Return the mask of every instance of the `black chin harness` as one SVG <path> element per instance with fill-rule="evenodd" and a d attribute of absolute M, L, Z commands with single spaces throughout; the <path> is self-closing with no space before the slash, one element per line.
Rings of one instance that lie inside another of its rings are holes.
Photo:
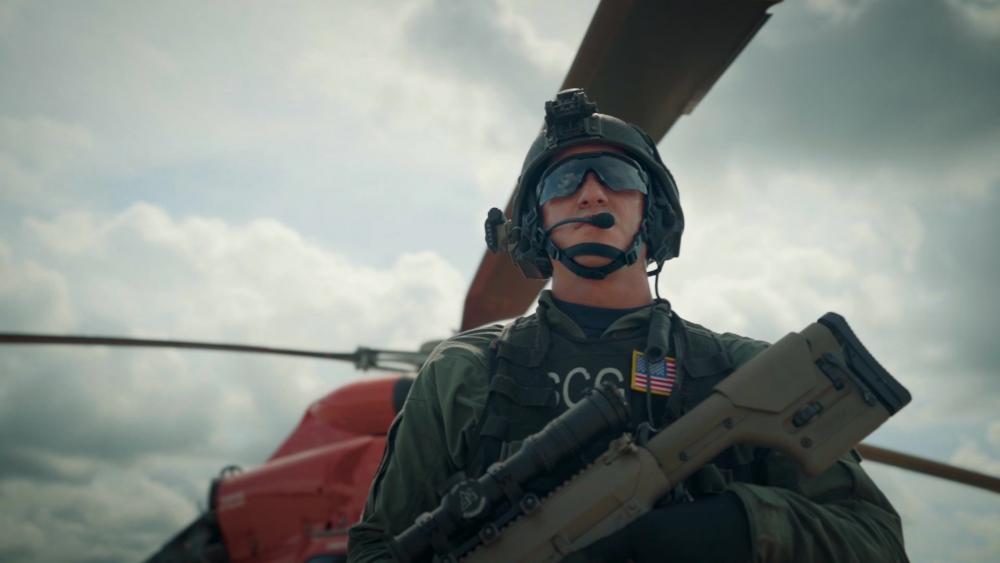
<path fill-rule="evenodd" d="M 634 237 L 628 251 L 624 251 L 616 247 L 600 243 L 594 243 L 590 242 L 578 244 L 565 249 L 560 249 L 543 230 L 546 252 L 553 260 L 557 260 L 575 274 L 583 278 L 595 280 L 601 280 L 621 268 L 629 266 L 638 261 L 640 251 L 643 243 L 641 233 L 645 230 L 641 227 Z M 586 255 L 603 257 L 611 259 L 609 263 L 599 267 L 584 266 L 574 259 L 577 257 Z"/>

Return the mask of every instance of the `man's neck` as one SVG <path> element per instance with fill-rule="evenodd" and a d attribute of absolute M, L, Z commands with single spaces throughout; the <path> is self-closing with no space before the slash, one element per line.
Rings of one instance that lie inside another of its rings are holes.
<path fill-rule="evenodd" d="M 568 270 L 561 263 L 555 262 L 552 277 L 552 292 L 554 297 L 560 300 L 581 305 L 614 309 L 632 308 L 647 305 L 652 301 L 647 275 L 643 267 L 644 261 L 640 261 L 630 266 L 616 271 L 602 280 L 593 280 L 580 277 Z"/>

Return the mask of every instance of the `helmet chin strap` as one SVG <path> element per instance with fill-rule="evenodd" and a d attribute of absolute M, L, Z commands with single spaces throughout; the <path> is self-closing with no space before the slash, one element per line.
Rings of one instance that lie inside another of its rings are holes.
<path fill-rule="evenodd" d="M 581 243 L 562 250 L 556 246 L 549 236 L 545 233 L 546 252 L 552 259 L 557 260 L 573 273 L 583 278 L 595 280 L 601 280 L 621 268 L 634 264 L 638 259 L 642 245 L 641 229 L 633 238 L 632 242 L 628 251 L 624 251 L 616 247 L 601 243 Z M 592 267 L 583 265 L 576 261 L 576 257 L 585 255 L 605 257 L 612 260 L 608 263 L 599 267 Z"/>

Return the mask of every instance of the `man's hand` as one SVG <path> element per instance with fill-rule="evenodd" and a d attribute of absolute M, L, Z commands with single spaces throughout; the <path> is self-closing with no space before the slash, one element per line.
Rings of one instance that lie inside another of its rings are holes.
<path fill-rule="evenodd" d="M 699 562 L 728 563 L 744 563 L 752 559 L 748 520 L 742 503 L 734 493 L 727 493 L 704 497 L 693 502 L 673 505 L 652 510 L 621 530 L 596 542 L 564 559 L 564 563 L 623 563 L 627 561 L 638 563 L 651 563 L 663 561 L 674 563 Z"/>

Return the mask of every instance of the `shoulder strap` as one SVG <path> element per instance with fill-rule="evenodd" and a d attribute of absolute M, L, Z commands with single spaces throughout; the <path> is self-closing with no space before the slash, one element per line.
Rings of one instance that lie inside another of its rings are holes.
<path fill-rule="evenodd" d="M 681 391 L 668 398 L 668 416 L 675 419 L 692 408 L 699 402 L 717 378 L 721 379 L 732 367 L 732 363 L 725 348 L 714 333 L 699 325 L 687 322 L 674 311 L 673 315 L 674 353 L 678 366 L 678 385 Z"/>
<path fill-rule="evenodd" d="M 524 367 L 539 367 L 542 363 L 549 348 L 549 328 L 547 323 L 541 320 L 544 310 L 535 314 L 519 318 L 506 326 L 496 341 L 497 357 Z M 539 303 L 540 310 L 545 307 L 545 303 Z"/>
<path fill-rule="evenodd" d="M 682 323 L 686 331 L 688 343 L 688 355 L 686 359 L 687 368 L 694 378 L 718 375 L 732 368 L 732 362 L 727 350 L 715 333 L 698 324 L 686 322 Z"/>
<path fill-rule="evenodd" d="M 531 332 L 532 322 L 531 316 L 518 318 L 504 326 L 498 335 L 490 342 L 487 365 L 488 390 L 486 402 L 471 435 L 479 441 L 467 460 L 467 473 L 472 477 L 477 477 L 485 472 L 488 466 L 498 458 L 502 444 L 508 435 L 509 419 L 493 412 L 494 398 L 498 386 L 503 387 L 504 376 L 497 377 L 501 359 L 508 361 L 516 361 L 529 355 L 531 349 L 522 343 L 526 335 Z"/>
<path fill-rule="evenodd" d="M 503 442 L 508 440 L 512 421 L 498 411 L 496 395 L 501 395 L 523 407 L 555 407 L 556 397 L 549 388 L 529 387 L 519 384 L 505 372 L 512 368 L 535 368 L 541 366 L 548 350 L 550 340 L 548 324 L 543 320 L 545 302 L 539 302 L 539 311 L 535 314 L 520 317 L 504 327 L 490 345 L 488 368 L 489 390 L 482 414 L 473 430 L 478 446 L 472 451 L 468 462 L 470 475 L 481 475 L 490 464 L 498 459 Z"/>

